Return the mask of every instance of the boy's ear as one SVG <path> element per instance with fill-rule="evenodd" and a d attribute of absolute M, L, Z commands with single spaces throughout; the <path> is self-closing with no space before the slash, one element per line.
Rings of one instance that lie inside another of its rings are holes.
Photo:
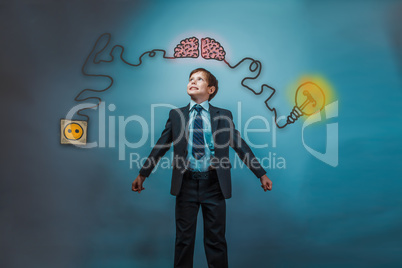
<path fill-rule="evenodd" d="M 209 94 L 213 94 L 215 91 L 215 86 L 212 86 L 208 88 L 208 92 Z"/>

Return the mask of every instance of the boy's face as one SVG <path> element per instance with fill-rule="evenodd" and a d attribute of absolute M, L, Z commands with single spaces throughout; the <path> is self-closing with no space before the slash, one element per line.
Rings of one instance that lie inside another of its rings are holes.
<path fill-rule="evenodd" d="M 200 71 L 195 73 L 190 76 L 189 82 L 187 86 L 187 92 L 190 97 L 195 101 L 199 103 L 209 99 L 210 94 L 211 94 L 215 91 L 215 87 L 213 86 L 209 87 L 205 72 Z"/>

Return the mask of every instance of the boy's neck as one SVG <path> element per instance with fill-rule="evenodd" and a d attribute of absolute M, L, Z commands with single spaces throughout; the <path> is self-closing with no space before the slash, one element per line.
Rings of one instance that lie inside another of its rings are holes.
<path fill-rule="evenodd" d="M 200 98 L 202 99 L 198 99 L 192 98 L 190 99 L 192 100 L 198 104 L 204 103 L 203 102 L 208 100 L 208 98 L 204 99 Z"/>

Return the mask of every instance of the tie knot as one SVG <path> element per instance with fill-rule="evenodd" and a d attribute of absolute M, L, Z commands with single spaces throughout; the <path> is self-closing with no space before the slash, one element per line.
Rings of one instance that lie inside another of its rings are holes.
<path fill-rule="evenodd" d="M 201 105 L 197 104 L 195 107 L 195 110 L 198 112 L 196 113 L 200 113 L 202 110 L 203 109 Z"/>

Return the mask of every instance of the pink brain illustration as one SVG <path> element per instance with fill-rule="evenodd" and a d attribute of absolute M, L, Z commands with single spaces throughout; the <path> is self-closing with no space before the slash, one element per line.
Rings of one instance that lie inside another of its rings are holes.
<path fill-rule="evenodd" d="M 198 58 L 199 54 L 198 45 L 199 47 L 199 40 L 195 37 L 191 37 L 183 40 L 175 47 L 174 52 L 174 57 L 179 58 Z"/>
<path fill-rule="evenodd" d="M 220 43 L 213 39 L 208 37 L 201 39 L 201 54 L 204 59 L 215 59 L 221 61 L 225 59 L 225 55 L 226 53 Z"/>

